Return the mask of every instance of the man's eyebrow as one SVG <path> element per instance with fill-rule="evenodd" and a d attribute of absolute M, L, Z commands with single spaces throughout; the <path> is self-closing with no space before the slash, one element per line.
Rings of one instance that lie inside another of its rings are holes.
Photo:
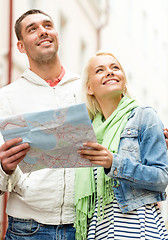
<path fill-rule="evenodd" d="M 26 30 L 36 24 L 35 22 L 32 23 L 26 26 L 25 30 Z M 52 21 L 50 20 L 44 20 L 43 23 L 49 23 L 53 25 Z"/>
<path fill-rule="evenodd" d="M 25 29 L 26 30 L 36 24 L 34 23 L 30 23 L 32 24 L 27 25 Z"/>

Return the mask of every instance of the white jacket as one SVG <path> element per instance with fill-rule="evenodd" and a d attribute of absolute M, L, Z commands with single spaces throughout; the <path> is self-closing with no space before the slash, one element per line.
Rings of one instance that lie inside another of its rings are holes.
<path fill-rule="evenodd" d="M 65 169 L 61 168 L 55 169 L 45 169 L 36 171 L 29 174 L 23 174 L 19 167 L 17 167 L 13 174 L 9 176 L 4 172 L 0 166 L 0 192 L 7 192 L 11 187 L 11 193 L 10 193 L 7 205 L 7 214 L 14 217 L 21 218 L 31 218 L 38 222 L 45 224 L 53 224 L 53 225 L 74 223 L 74 187 L 75 169 Z M 26 69 L 20 79 L 9 85 L 0 89 L 0 117 L 5 117 L 11 115 L 21 114 L 31 112 L 42 111 L 57 108 L 64 107 L 78 103 L 80 103 L 80 87 L 81 82 L 79 76 L 71 73 L 66 70 L 65 76 L 63 78 L 56 87 L 51 87 L 42 79 L 30 70 Z"/>

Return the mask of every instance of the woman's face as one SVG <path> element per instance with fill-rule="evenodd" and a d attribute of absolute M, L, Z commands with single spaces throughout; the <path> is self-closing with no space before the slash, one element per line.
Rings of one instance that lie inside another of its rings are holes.
<path fill-rule="evenodd" d="M 95 97 L 98 101 L 104 99 L 102 98 L 117 97 L 121 97 L 123 93 L 125 86 L 125 77 L 123 73 L 119 64 L 115 58 L 110 55 L 100 55 L 91 59 L 89 66 L 89 70 L 88 94 L 90 95 L 94 95 Z"/>

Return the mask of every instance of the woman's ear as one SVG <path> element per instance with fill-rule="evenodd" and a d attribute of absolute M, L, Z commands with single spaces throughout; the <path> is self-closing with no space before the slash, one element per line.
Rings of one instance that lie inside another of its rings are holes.
<path fill-rule="evenodd" d="M 90 86 L 88 86 L 87 89 L 87 94 L 89 95 L 93 95 L 93 92 Z"/>

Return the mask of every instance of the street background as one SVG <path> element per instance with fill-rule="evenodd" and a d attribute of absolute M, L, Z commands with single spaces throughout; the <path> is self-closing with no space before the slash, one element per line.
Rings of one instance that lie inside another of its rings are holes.
<path fill-rule="evenodd" d="M 64 66 L 76 73 L 81 73 L 83 66 L 89 57 L 93 55 L 98 50 L 107 50 L 113 53 L 121 63 L 125 71 L 132 90 L 133 96 L 143 105 L 148 105 L 153 107 L 158 113 L 165 126 L 168 127 L 168 31 L 168 0 L 97 0 L 22 0 L 0 0 L 0 27 L 1 31 L 0 38 L 0 88 L 16 80 L 28 65 L 27 57 L 16 49 L 16 39 L 13 28 L 15 21 L 21 14 L 30 9 L 37 8 L 46 12 L 53 18 L 60 40 L 60 44 L 59 55 Z M 4 225 L 5 223 L 4 208 L 5 203 L 3 195 L 0 199 L 0 235 L 4 235 Z M 166 201 L 160 205 L 165 222 L 168 225 L 168 201 Z"/>

